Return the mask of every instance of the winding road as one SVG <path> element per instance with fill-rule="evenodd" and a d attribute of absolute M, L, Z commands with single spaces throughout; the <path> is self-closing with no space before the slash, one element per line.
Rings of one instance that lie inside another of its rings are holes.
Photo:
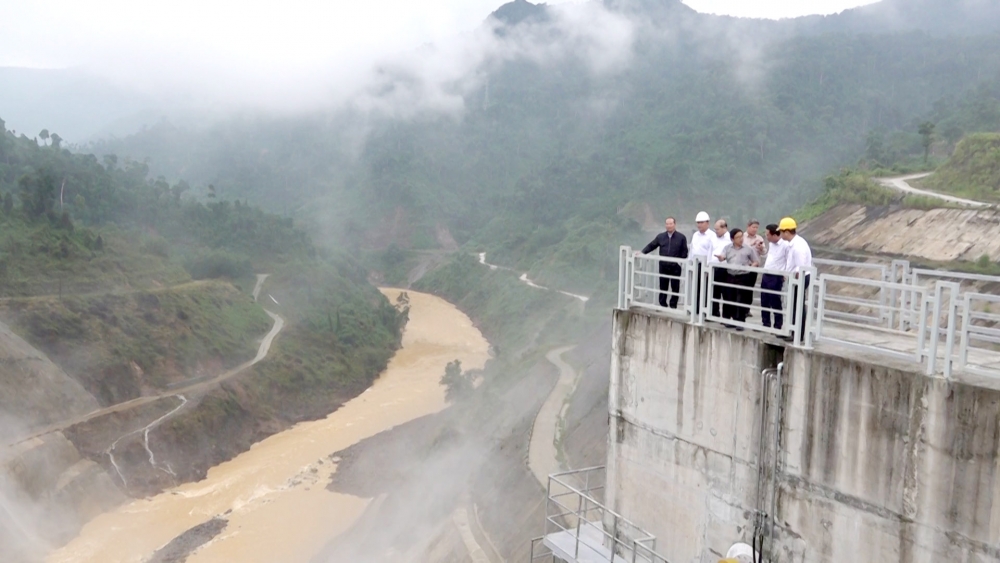
<path fill-rule="evenodd" d="M 543 487 L 547 487 L 549 475 L 560 471 L 558 451 L 559 434 L 561 427 L 560 421 L 568 404 L 567 400 L 574 390 L 577 379 L 577 372 L 562 359 L 562 355 L 576 346 L 567 346 L 551 350 L 546 355 L 546 359 L 559 369 L 560 377 L 536 416 L 533 425 L 529 443 L 528 464 L 532 472 Z"/>
<path fill-rule="evenodd" d="M 262 339 L 255 357 L 251 360 L 213 377 L 206 378 L 196 378 L 175 384 L 174 388 L 169 391 L 154 395 L 144 396 L 128 401 L 109 406 L 37 431 L 8 445 L 13 446 L 44 435 L 64 430 L 73 426 L 110 414 L 128 410 L 167 398 L 193 394 L 223 382 L 235 376 L 263 360 L 267 355 L 274 340 L 284 327 L 284 318 L 265 309 L 264 310 L 274 321 L 272 328 Z M 256 302 L 264 282 L 269 275 L 258 273 L 256 286 L 253 291 L 253 296 Z"/>
<path fill-rule="evenodd" d="M 904 176 L 888 178 L 881 178 L 877 179 L 878 183 L 886 187 L 910 194 L 936 198 L 951 203 L 977 208 L 990 207 L 992 204 L 957 197 L 920 189 L 912 187 L 908 182 L 929 176 L 932 173 L 922 173 Z"/>
<path fill-rule="evenodd" d="M 581 301 L 585 303 L 589 301 L 589 297 L 560 290 L 550 288 L 536 284 L 535 282 L 528 278 L 527 273 L 520 273 L 518 279 L 530 287 L 543 290 L 552 291 Z M 486 253 L 478 253 L 479 263 L 488 267 L 492 270 L 504 270 L 518 273 L 513 269 L 488 263 L 486 260 Z"/>

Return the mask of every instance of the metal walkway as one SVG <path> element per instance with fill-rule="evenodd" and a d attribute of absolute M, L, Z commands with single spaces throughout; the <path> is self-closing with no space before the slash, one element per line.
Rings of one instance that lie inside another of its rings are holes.
<path fill-rule="evenodd" d="M 546 505 L 546 534 L 531 541 L 531 561 L 564 561 L 572 563 L 668 563 L 666 559 L 655 551 L 655 537 L 621 516 L 605 507 L 603 501 L 606 477 L 604 466 L 559 473 L 549 476 Z"/>
<path fill-rule="evenodd" d="M 624 245 L 620 250 L 618 309 L 643 309 L 695 325 L 723 325 L 734 330 L 786 339 L 793 346 L 837 353 L 860 353 L 872 361 L 891 360 L 908 363 L 928 374 L 951 378 L 961 373 L 1000 386 L 1000 294 L 1000 277 L 956 272 L 912 268 L 908 261 L 896 260 L 890 263 L 814 260 L 815 267 L 800 274 L 706 262 L 698 259 L 674 259 L 651 255 L 639 255 Z M 764 318 L 771 318 L 770 326 L 763 325 Z"/>

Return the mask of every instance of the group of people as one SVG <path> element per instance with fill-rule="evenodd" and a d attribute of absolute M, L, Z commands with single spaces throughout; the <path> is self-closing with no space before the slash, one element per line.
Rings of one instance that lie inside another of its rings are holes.
<path fill-rule="evenodd" d="M 807 289 L 810 282 L 808 272 L 812 265 L 812 254 L 809 245 L 797 232 L 797 225 L 793 218 L 785 217 L 777 224 L 766 224 L 764 237 L 759 234 L 760 222 L 754 219 L 749 222 L 745 231 L 739 228 L 730 229 L 724 219 L 716 220 L 713 231 L 708 230 L 711 223 L 709 214 L 703 211 L 696 215 L 697 230 L 692 235 L 690 245 L 685 234 L 677 232 L 675 219 L 669 216 L 665 222 L 665 232 L 659 234 L 639 252 L 646 255 L 658 248 L 660 256 L 681 259 L 702 256 L 708 264 L 719 263 L 758 268 L 763 264 L 763 269 L 778 272 L 788 272 L 793 277 L 805 276 L 803 287 Z M 744 270 L 715 267 L 713 273 L 712 316 L 743 323 L 748 318 L 753 300 L 753 290 L 758 280 L 758 273 Z M 763 326 L 783 329 L 782 295 L 786 275 L 765 273 L 761 278 L 761 318 Z M 663 307 L 676 308 L 679 300 L 681 265 L 675 262 L 662 261 L 659 266 L 660 280 L 659 304 Z M 804 333 L 805 309 L 798 316 L 800 334 Z M 743 330 L 741 326 L 727 325 L 736 330 Z M 695 302 L 696 311 L 701 306 Z"/>

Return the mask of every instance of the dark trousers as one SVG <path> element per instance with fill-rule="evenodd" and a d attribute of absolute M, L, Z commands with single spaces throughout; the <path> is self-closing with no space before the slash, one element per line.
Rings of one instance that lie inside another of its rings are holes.
<path fill-rule="evenodd" d="M 803 304 L 800 312 L 795 309 L 795 305 L 798 301 L 798 288 L 793 289 L 793 302 L 790 308 L 792 312 L 792 324 L 798 327 L 801 342 L 805 342 L 805 330 L 808 307 L 808 295 L 807 291 L 811 281 L 811 276 L 806 275 L 804 282 L 803 288 L 807 294 L 803 297 Z"/>
<path fill-rule="evenodd" d="M 753 296 L 753 292 L 752 288 L 756 281 L 756 275 L 752 273 L 736 273 L 727 275 L 727 283 L 737 287 L 727 287 L 725 293 L 725 302 L 723 306 L 723 318 L 730 319 L 740 322 L 745 322 L 750 310 L 749 305 L 752 304 Z"/>
<path fill-rule="evenodd" d="M 717 267 L 713 269 L 713 290 L 711 308 L 712 316 L 716 317 L 720 317 L 720 300 L 725 300 L 729 288 L 724 287 L 720 284 L 728 283 L 729 277 L 727 269 Z"/>
<path fill-rule="evenodd" d="M 677 264 L 671 263 L 660 263 L 659 268 L 660 277 L 659 280 L 659 305 L 662 307 L 668 307 L 676 310 L 679 297 L 681 267 Z M 668 300 L 668 291 L 670 292 Z"/>
<path fill-rule="evenodd" d="M 782 300 L 780 295 L 761 292 L 762 322 L 763 326 L 768 327 L 772 327 L 770 310 L 781 311 L 782 307 Z M 761 283 L 762 290 L 781 291 L 783 287 L 784 278 L 780 276 L 768 274 L 764 274 Z M 773 328 L 780 330 L 783 326 L 783 314 L 775 311 Z"/>

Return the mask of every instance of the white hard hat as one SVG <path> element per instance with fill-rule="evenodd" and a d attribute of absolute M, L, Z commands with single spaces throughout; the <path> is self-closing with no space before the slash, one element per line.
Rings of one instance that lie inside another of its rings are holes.
<path fill-rule="evenodd" d="M 697 213 L 696 220 L 696 222 L 706 222 L 710 221 L 710 217 L 708 213 L 704 211 Z"/>
<path fill-rule="evenodd" d="M 743 543 L 736 543 L 728 550 L 726 557 L 730 559 L 734 559 L 742 563 L 753 563 L 756 554 L 754 549 L 750 545 Z"/>

